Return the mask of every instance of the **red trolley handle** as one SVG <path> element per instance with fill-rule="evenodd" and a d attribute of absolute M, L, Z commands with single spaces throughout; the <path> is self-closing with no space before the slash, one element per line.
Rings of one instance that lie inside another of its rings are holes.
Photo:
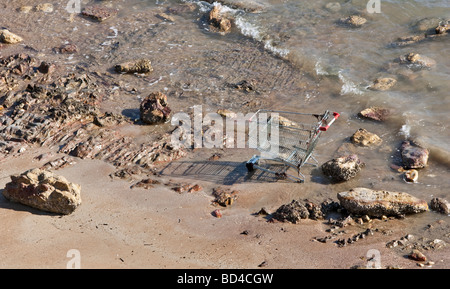
<path fill-rule="evenodd" d="M 318 129 L 321 131 L 327 131 L 328 129 L 340 115 L 339 113 L 335 112 L 333 114 L 334 118 L 325 126 L 322 126 Z"/>

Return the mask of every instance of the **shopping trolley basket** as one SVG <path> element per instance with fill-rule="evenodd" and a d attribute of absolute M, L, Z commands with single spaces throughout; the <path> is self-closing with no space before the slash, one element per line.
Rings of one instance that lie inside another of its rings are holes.
<path fill-rule="evenodd" d="M 313 155 L 313 151 L 322 133 L 328 129 L 340 115 L 336 112 L 327 111 L 322 114 L 312 114 L 293 112 L 270 110 L 258 110 L 249 120 L 249 134 L 248 143 L 250 148 L 255 148 L 260 151 L 260 155 L 254 155 L 246 164 L 248 171 L 251 172 L 257 169 L 273 174 L 280 179 L 288 179 L 303 183 L 305 179 L 304 175 L 300 171 L 303 165 L 307 164 L 310 159 L 316 162 L 311 164 L 317 166 L 318 162 Z M 276 171 L 260 166 L 260 160 L 269 160 L 281 163 L 281 170 Z M 298 175 L 296 176 L 287 173 L 290 167 L 297 171 Z M 261 137 L 262 133 L 267 137 Z"/>

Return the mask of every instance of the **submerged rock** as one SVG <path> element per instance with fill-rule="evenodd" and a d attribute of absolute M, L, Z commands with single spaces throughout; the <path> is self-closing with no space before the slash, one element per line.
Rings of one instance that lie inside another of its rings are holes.
<path fill-rule="evenodd" d="M 352 135 L 351 140 L 354 144 L 357 144 L 363 146 L 367 146 L 378 145 L 382 142 L 381 138 L 377 135 L 373 133 L 371 133 L 366 130 L 362 128 L 356 132 Z"/>
<path fill-rule="evenodd" d="M 400 57 L 396 60 L 401 64 L 409 65 L 408 66 L 409 68 L 414 69 L 427 69 L 431 68 L 436 65 L 436 61 L 426 56 L 423 56 L 419 54 L 415 53 L 409 53 Z"/>
<path fill-rule="evenodd" d="M 339 21 L 340 24 L 347 25 L 353 27 L 360 27 L 366 23 L 367 21 L 367 19 L 357 15 L 352 15 L 346 18 L 341 18 Z"/>
<path fill-rule="evenodd" d="M 2 29 L 4 30 L 0 30 L 0 41 L 9 44 L 15 44 L 23 41 L 23 38 L 13 33 L 6 29 Z"/>
<path fill-rule="evenodd" d="M 214 28 L 218 30 L 218 32 L 229 32 L 231 29 L 231 20 L 223 16 L 221 12 L 222 8 L 223 7 L 219 4 L 215 5 L 214 6 L 209 13 L 208 18 L 209 22 Z"/>
<path fill-rule="evenodd" d="M 4 197 L 10 201 L 17 202 L 42 210 L 65 215 L 70 214 L 81 204 L 81 189 L 80 185 L 68 182 L 64 177 L 56 175 L 49 171 L 38 169 L 32 169 L 20 175 L 11 176 L 11 182 L 7 183 L 3 192 Z"/>
<path fill-rule="evenodd" d="M 82 15 L 93 19 L 102 22 L 118 14 L 118 10 L 116 9 L 106 7 L 98 5 L 94 5 L 92 6 L 87 7 L 82 11 Z"/>
<path fill-rule="evenodd" d="M 54 9 L 53 4 L 49 3 L 41 3 L 43 4 L 38 4 L 35 8 L 36 11 L 39 12 L 50 13 L 54 11 Z"/>
<path fill-rule="evenodd" d="M 428 210 L 428 206 L 427 202 L 406 193 L 401 192 L 379 191 L 363 188 L 356 188 L 346 192 L 342 192 L 337 195 L 341 205 L 348 211 L 354 214 L 378 217 L 387 216 L 399 216 L 403 215 L 423 212 Z"/>
<path fill-rule="evenodd" d="M 375 80 L 373 84 L 369 87 L 371 90 L 382 91 L 388 90 L 394 86 L 397 82 L 397 80 L 393 78 L 386 77 L 384 78 L 379 78 Z"/>
<path fill-rule="evenodd" d="M 431 209 L 437 212 L 448 215 L 449 213 L 450 215 L 450 204 L 447 200 L 440 198 L 433 198 L 430 203 L 430 209 Z"/>
<path fill-rule="evenodd" d="M 402 164 L 403 168 L 408 169 L 413 169 L 422 168 L 426 167 L 429 155 L 429 150 L 412 141 L 404 141 L 401 146 L 400 149 L 402 160 Z"/>
<path fill-rule="evenodd" d="M 167 100 L 167 96 L 160 92 L 156 92 L 151 94 L 142 101 L 140 107 L 140 116 L 142 121 L 146 124 L 151 124 L 162 123 L 166 122 L 170 120 L 171 109 L 169 108 Z"/>
<path fill-rule="evenodd" d="M 377 121 L 383 121 L 387 119 L 390 114 L 390 110 L 385 108 L 377 107 L 371 107 L 366 109 L 365 109 L 360 112 L 359 115 L 365 118 L 366 118 Z"/>
<path fill-rule="evenodd" d="M 353 154 L 352 155 L 344 156 L 331 160 L 323 164 L 321 168 L 324 174 L 332 178 L 332 180 L 337 182 L 346 181 L 356 176 L 365 165 L 359 158 L 357 155 Z"/>
<path fill-rule="evenodd" d="M 136 61 L 130 61 L 115 65 L 115 71 L 119 73 L 148 73 L 153 71 L 153 69 L 151 65 L 151 61 L 148 59 L 140 59 Z"/>

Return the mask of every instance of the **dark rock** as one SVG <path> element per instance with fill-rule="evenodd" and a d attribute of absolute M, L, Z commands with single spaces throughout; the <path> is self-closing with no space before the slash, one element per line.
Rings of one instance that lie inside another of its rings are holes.
<path fill-rule="evenodd" d="M 390 115 L 390 110 L 385 108 L 377 107 L 372 107 L 365 109 L 360 112 L 359 115 L 365 118 L 366 118 L 377 121 L 385 121 Z"/>
<path fill-rule="evenodd" d="M 322 170 L 325 175 L 331 177 L 332 180 L 337 182 L 346 181 L 356 176 L 365 165 L 359 158 L 357 155 L 353 154 L 351 155 L 345 156 L 330 160 L 322 165 Z"/>
<path fill-rule="evenodd" d="M 140 117 L 143 123 L 147 124 L 151 124 L 164 123 L 170 120 L 171 109 L 169 108 L 167 100 L 167 96 L 160 92 L 156 92 L 151 94 L 142 101 L 140 105 Z"/>
<path fill-rule="evenodd" d="M 413 169 L 422 168 L 426 167 L 429 155 L 429 150 L 412 141 L 404 141 L 401 146 L 400 149 L 402 160 L 402 164 L 403 168 L 408 169 Z"/>
<path fill-rule="evenodd" d="M 298 223 L 301 219 L 305 219 L 309 218 L 309 212 L 307 208 L 297 200 L 293 200 L 291 203 L 280 206 L 273 215 L 273 219 L 284 222 L 290 222 L 294 224 Z"/>
<path fill-rule="evenodd" d="M 430 209 L 440 213 L 443 214 L 449 215 L 450 213 L 450 202 L 447 201 L 447 200 L 440 198 L 433 198 L 430 203 Z"/>
<path fill-rule="evenodd" d="M 238 196 L 237 196 L 239 192 L 237 191 L 224 190 L 221 188 L 214 188 L 212 194 L 215 198 L 213 202 L 215 204 L 217 204 L 224 207 L 232 205 L 236 200 Z"/>
<path fill-rule="evenodd" d="M 73 54 L 78 52 L 78 47 L 74 44 L 69 44 L 71 43 L 63 45 L 61 47 L 54 49 L 58 52 L 62 54 Z"/>
<path fill-rule="evenodd" d="M 41 73 L 46 74 L 50 74 L 54 72 L 56 68 L 56 65 L 54 64 L 50 64 L 46 62 L 42 62 L 38 69 Z"/>
<path fill-rule="evenodd" d="M 102 22 L 118 14 L 118 10 L 116 9 L 106 7 L 98 5 L 94 5 L 92 6 L 87 7 L 82 11 L 82 15 L 93 19 Z"/>

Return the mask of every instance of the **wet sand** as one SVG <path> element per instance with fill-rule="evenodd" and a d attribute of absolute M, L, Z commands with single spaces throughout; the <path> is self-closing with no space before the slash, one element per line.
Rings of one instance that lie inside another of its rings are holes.
<path fill-rule="evenodd" d="M 317 168 L 305 168 L 306 183 L 300 184 L 274 180 L 271 176 L 257 173 L 249 177 L 244 164 L 256 151 L 248 149 L 203 149 L 189 150 L 186 156 L 170 163 L 161 164 L 125 180 L 109 177 L 120 168 L 107 160 L 74 158 L 76 163 L 55 171 L 82 187 L 82 204 L 73 214 L 66 216 L 53 215 L 10 202 L 0 195 L 0 216 L 3 224 L 0 228 L 0 268 L 65 268 L 70 259 L 65 255 L 73 248 L 81 253 L 81 268 L 261 268 L 314 268 L 348 268 L 367 265 L 367 251 L 374 249 L 381 253 L 381 267 L 419 268 L 415 262 L 405 257 L 410 251 L 386 248 L 386 243 L 409 234 L 448 242 L 449 217 L 432 212 L 386 221 L 376 219 L 371 223 L 346 227 L 340 238 L 347 238 L 368 228 L 377 229 L 374 235 L 339 249 L 334 242 L 320 243 L 313 238 L 328 236 L 326 220 L 303 220 L 298 224 L 268 222 L 268 218 L 254 215 L 264 206 L 270 213 L 294 199 L 306 199 L 319 203 L 329 198 L 335 200 L 338 192 L 357 186 L 371 186 L 420 194 L 429 187 L 442 185 L 436 176 L 445 173 L 447 167 L 436 162 L 424 172 L 422 184 L 406 187 L 399 175 L 388 168 L 398 141 L 388 135 L 398 128 L 394 125 L 383 127 L 373 123 L 364 123 L 370 131 L 387 135 L 383 149 L 354 149 L 372 164 L 356 178 L 342 184 L 331 184 Z M 73 72 L 93 75 L 103 80 L 110 89 L 102 100 L 100 110 L 121 114 L 131 119 L 139 118 L 139 101 L 154 90 L 167 93 L 172 111 L 189 111 L 190 106 L 202 104 L 205 113 L 224 108 L 245 113 L 268 107 L 293 110 L 305 109 L 323 111 L 332 103 L 336 111 L 342 111 L 342 117 L 316 148 L 319 163 L 330 159 L 353 132 L 361 126 L 361 121 L 354 117 L 354 112 L 345 111 L 343 101 L 334 99 L 341 88 L 328 84 L 329 79 L 320 79 L 302 72 L 302 68 L 267 51 L 254 41 L 231 35 L 225 41 L 221 36 L 205 32 L 199 23 L 186 16 L 176 14 L 174 24 L 155 16 L 162 8 L 156 8 L 121 16 L 104 23 L 97 23 L 77 15 L 72 18 L 63 11 L 62 1 L 53 14 L 30 13 L 24 22 L 17 10 L 26 1 L 8 1 L 0 13 L 9 28 L 26 39 L 23 44 L 3 46 L 0 51 L 2 57 L 23 52 L 57 65 L 57 76 Z M 7 156 L 0 162 L 0 189 L 9 181 L 9 176 L 43 165 L 45 161 L 38 161 L 34 158 L 44 152 L 53 152 L 52 160 L 65 155 L 57 153 L 58 147 L 32 146 L 22 153 Z M 147 126 L 126 123 L 113 131 L 132 137 L 133 143 L 152 143 L 158 135 L 170 131 L 170 125 Z M 112 65 L 138 56 L 151 58 L 154 71 L 147 75 L 120 75 L 112 71 Z M 219 186 L 239 191 L 238 198 L 232 206 L 225 208 L 213 206 L 212 190 Z M 426 257 L 435 263 L 431 268 L 448 268 L 450 263 L 450 245 L 441 249 L 426 251 Z M 53 49 L 67 42 L 77 44 L 79 52 L 71 56 L 54 53 Z M 160 180 L 161 184 L 149 189 L 129 187 L 147 176 Z M 172 189 L 175 184 L 200 184 L 203 190 L 191 193 L 177 193 Z M 237 90 L 234 85 L 244 80 L 256 80 L 257 89 L 249 93 Z M 309 95 L 318 96 L 297 101 L 292 95 Z M 218 207 L 224 216 L 218 219 L 211 214 Z M 215 153 L 222 154 L 218 161 L 207 160 Z M 187 30 L 182 39 L 178 32 L 181 28 Z M 43 23 L 39 27 L 31 23 Z"/>

